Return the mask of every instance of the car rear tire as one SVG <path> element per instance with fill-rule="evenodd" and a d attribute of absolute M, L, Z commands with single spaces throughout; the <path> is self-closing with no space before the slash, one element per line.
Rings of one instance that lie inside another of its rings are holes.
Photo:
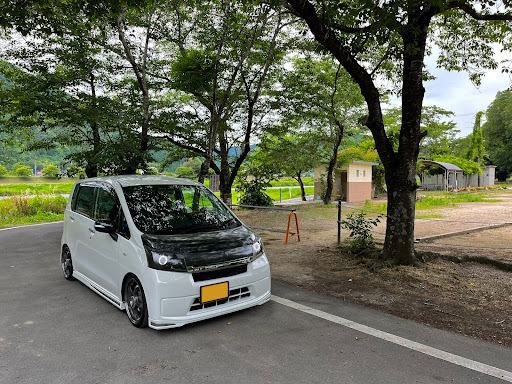
<path fill-rule="evenodd" d="M 72 262 L 71 253 L 68 247 L 64 246 L 62 251 L 61 262 L 64 278 L 71 281 L 76 279 L 73 276 L 73 267 Z"/>
<path fill-rule="evenodd" d="M 143 288 L 139 280 L 135 276 L 131 276 L 126 279 L 124 290 L 124 299 L 126 307 L 126 311 L 128 318 L 133 325 L 138 328 L 143 328 L 148 326 L 148 313 L 146 301 Z"/>

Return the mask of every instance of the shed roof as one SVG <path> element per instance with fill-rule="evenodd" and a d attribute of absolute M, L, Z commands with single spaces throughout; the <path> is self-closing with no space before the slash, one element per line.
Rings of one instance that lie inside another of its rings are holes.
<path fill-rule="evenodd" d="M 446 170 L 451 171 L 463 171 L 461 168 L 453 164 L 445 162 L 441 162 L 429 160 L 422 160 L 423 165 L 423 169 L 428 167 L 431 166 L 438 166 Z"/>
<path fill-rule="evenodd" d="M 377 163 L 361 161 L 353 160 L 352 159 L 352 163 L 358 164 L 362 164 L 367 165 L 378 166 L 379 164 Z"/>

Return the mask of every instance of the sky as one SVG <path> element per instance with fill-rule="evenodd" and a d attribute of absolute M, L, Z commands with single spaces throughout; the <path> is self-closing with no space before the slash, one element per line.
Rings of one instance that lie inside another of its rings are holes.
<path fill-rule="evenodd" d="M 424 83 L 426 91 L 424 101 L 424 106 L 437 106 L 456 113 L 451 119 L 456 123 L 459 130 L 458 137 L 464 137 L 472 133 L 474 123 L 477 112 L 486 110 L 489 105 L 495 99 L 497 92 L 502 91 L 510 87 L 512 84 L 509 74 L 502 73 L 500 68 L 496 70 L 487 72 L 483 78 L 480 87 L 477 89 L 469 79 L 469 75 L 465 72 L 449 72 L 443 69 L 435 68 L 435 57 L 427 57 L 426 63 L 429 70 L 437 79 Z M 498 62 L 504 59 L 510 58 L 510 54 L 502 53 L 497 53 L 495 56 Z M 391 101 L 391 104 L 394 108 L 400 106 L 400 101 L 396 99 Z"/>

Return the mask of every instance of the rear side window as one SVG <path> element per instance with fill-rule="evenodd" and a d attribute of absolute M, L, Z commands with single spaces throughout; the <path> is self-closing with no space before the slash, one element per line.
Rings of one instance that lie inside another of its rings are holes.
<path fill-rule="evenodd" d="M 84 215 L 88 217 L 92 217 L 92 212 L 94 193 L 94 187 L 84 186 L 80 186 L 76 199 L 75 211 Z"/>

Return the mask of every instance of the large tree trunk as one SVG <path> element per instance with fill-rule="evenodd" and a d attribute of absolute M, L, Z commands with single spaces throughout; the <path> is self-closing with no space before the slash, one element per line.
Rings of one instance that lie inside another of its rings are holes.
<path fill-rule="evenodd" d="M 412 18 L 413 25 L 403 33 L 404 47 L 404 59 L 402 97 L 402 125 L 399 140 L 399 148 L 397 153 L 388 154 L 388 161 L 383 162 L 385 168 L 388 193 L 387 224 L 385 241 L 382 255 L 386 260 L 398 264 L 414 265 L 418 263 L 414 248 L 414 230 L 416 191 L 418 187 L 416 180 L 416 165 L 419 152 L 419 143 L 426 133 L 421 131 L 421 114 L 425 89 L 423 85 L 423 65 L 429 21 L 419 23 Z"/>
<path fill-rule="evenodd" d="M 326 179 L 327 177 L 327 183 L 325 192 L 323 200 L 324 204 L 330 204 L 331 200 L 333 188 L 333 179 L 334 169 L 337 163 L 338 151 L 340 145 L 343 137 L 344 128 L 342 124 L 338 124 L 338 131 L 336 136 L 336 140 L 334 144 L 331 160 L 329 161 L 327 174 Z"/>
<path fill-rule="evenodd" d="M 388 201 L 387 210 L 386 235 L 382 254 L 385 259 L 395 264 L 416 264 L 416 259 L 414 247 L 414 236 L 415 208 L 417 184 L 416 181 L 415 163 L 410 162 L 409 166 L 402 164 L 387 170 L 385 175 L 388 192 L 387 197 Z"/>

